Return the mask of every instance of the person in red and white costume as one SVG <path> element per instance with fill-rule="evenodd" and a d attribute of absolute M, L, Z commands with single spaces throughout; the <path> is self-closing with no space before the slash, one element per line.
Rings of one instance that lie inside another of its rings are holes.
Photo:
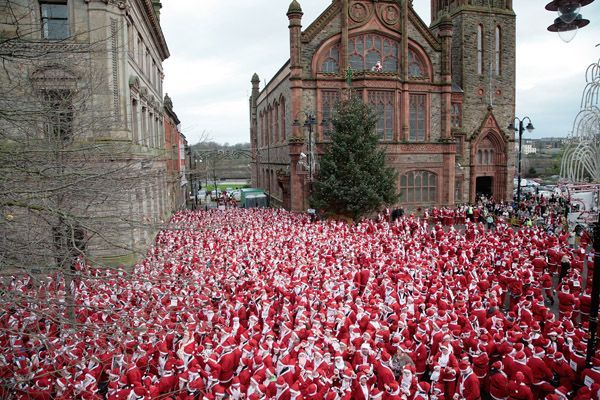
<path fill-rule="evenodd" d="M 458 379 L 457 391 L 453 398 L 455 400 L 461 399 L 468 400 L 480 400 L 481 398 L 480 385 L 479 380 L 473 371 L 469 362 L 465 360 L 461 360 L 460 364 L 459 362 L 460 375 Z"/>

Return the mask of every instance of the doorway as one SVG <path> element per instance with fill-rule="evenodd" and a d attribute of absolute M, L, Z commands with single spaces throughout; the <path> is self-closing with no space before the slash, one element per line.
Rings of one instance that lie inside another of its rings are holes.
<path fill-rule="evenodd" d="M 490 176 L 485 176 L 481 177 L 476 177 L 476 197 L 485 196 L 489 199 L 493 194 L 493 178 Z"/>

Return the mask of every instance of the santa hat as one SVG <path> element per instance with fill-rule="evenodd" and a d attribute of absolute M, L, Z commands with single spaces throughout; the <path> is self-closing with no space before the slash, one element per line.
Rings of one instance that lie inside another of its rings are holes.
<path fill-rule="evenodd" d="M 385 351 L 384 351 L 381 356 L 382 361 L 387 363 L 388 362 L 392 359 L 391 358 L 390 354 Z"/>
<path fill-rule="evenodd" d="M 286 383 L 285 379 L 281 376 L 280 375 L 277 379 L 276 384 L 277 387 L 283 387 L 287 384 Z"/>
<path fill-rule="evenodd" d="M 568 392 L 567 388 L 563 386 L 559 386 L 559 387 L 555 389 L 555 393 L 558 395 L 566 398 L 568 393 Z"/>
<path fill-rule="evenodd" d="M 526 362 L 526 356 L 524 352 L 522 351 L 520 351 L 516 353 L 515 357 L 515 361 L 521 363 L 521 364 L 525 364 Z"/>
<path fill-rule="evenodd" d="M 307 389 L 307 395 L 312 396 L 316 395 L 317 393 L 317 385 L 313 383 L 309 385 Z"/>
<path fill-rule="evenodd" d="M 297 383 L 293 383 L 290 387 L 290 392 L 293 394 L 300 394 L 300 391 L 298 383 L 296 382 Z"/>
<path fill-rule="evenodd" d="M 428 393 L 430 389 L 430 384 L 426 382 L 419 382 L 417 385 L 418 390 L 422 391 L 423 392 Z"/>

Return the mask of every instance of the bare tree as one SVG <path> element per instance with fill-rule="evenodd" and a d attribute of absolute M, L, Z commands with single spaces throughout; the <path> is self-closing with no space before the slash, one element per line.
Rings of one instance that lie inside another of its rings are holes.
<path fill-rule="evenodd" d="M 31 22 L 31 2 L 7 0 L 0 12 L 0 114 L 0 273 L 58 270 L 69 275 L 76 272 L 77 260 L 82 259 L 92 263 L 109 260 L 115 262 L 131 261 L 141 255 L 167 212 L 163 133 L 155 129 L 139 127 L 140 136 L 132 139 L 126 129 L 132 130 L 132 121 L 118 112 L 118 107 L 110 107 L 114 89 L 104 66 L 124 50 L 117 39 L 117 51 L 106 44 L 114 41 L 115 36 L 103 37 L 88 31 L 79 31 L 65 39 L 52 41 L 35 39 L 46 26 Z M 120 38 L 120 32 L 110 32 Z"/>

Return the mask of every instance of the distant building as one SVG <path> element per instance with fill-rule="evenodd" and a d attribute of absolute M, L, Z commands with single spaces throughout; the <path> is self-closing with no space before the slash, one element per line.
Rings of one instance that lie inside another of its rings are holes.
<path fill-rule="evenodd" d="M 272 202 L 293 210 L 306 210 L 312 171 L 318 180 L 318 157 L 330 140 L 331 122 L 337 102 L 352 92 L 374 108 L 379 115 L 376 130 L 386 151 L 388 164 L 399 172 L 397 188 L 401 196 L 399 205 L 411 207 L 452 204 L 474 200 L 479 192 L 504 200 L 511 199 L 514 173 L 514 133 L 504 129 L 514 116 L 515 92 L 515 17 L 511 0 L 431 0 L 431 26 L 427 26 L 415 12 L 411 1 L 381 0 L 335 0 L 302 32 L 302 6 L 294 0 L 288 8 L 290 58 L 262 91 L 259 77 L 254 73 L 250 100 L 251 142 L 253 154 L 252 183 L 270 192 Z M 302 153 L 316 160 L 308 172 L 299 161 Z"/>
<path fill-rule="evenodd" d="M 537 147 L 535 141 L 531 140 L 526 141 L 524 140 L 522 144 L 522 154 L 525 155 L 533 154 L 537 153 Z M 516 142 L 515 145 L 515 151 L 518 152 L 518 142 Z"/>
<path fill-rule="evenodd" d="M 169 210 L 174 211 L 186 208 L 187 200 L 190 189 L 190 184 L 187 178 L 186 172 L 186 153 L 187 141 L 180 129 L 180 121 L 173 109 L 173 104 L 171 98 L 165 94 L 164 102 L 165 148 L 166 152 Z"/>

